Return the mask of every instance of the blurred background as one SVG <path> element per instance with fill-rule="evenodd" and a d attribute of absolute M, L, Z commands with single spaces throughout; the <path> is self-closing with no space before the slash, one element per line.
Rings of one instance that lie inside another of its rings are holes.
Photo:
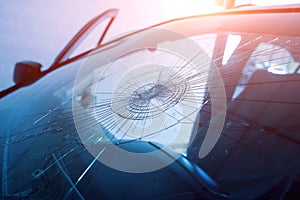
<path fill-rule="evenodd" d="M 119 8 L 119 13 L 110 30 L 108 38 L 125 32 L 144 27 L 175 18 L 217 11 L 224 9 L 224 0 L 125 0 L 53 0 L 49 1 L 29 0 L 20 1 L 16 0 L 0 0 L 0 90 L 4 89 L 12 85 L 12 76 L 15 63 L 19 61 L 28 60 L 32 60 L 42 63 L 44 67 L 48 67 L 59 52 L 84 24 L 97 15 L 110 8 Z M 235 5 L 249 4 L 267 5 L 299 2 L 299 0 L 236 0 Z"/>

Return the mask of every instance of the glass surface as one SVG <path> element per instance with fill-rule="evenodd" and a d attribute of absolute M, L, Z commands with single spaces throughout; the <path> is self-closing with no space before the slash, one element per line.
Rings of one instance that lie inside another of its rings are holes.
<path fill-rule="evenodd" d="M 200 86 L 195 90 L 198 96 L 196 109 L 199 116 L 191 118 L 185 137 L 173 146 L 174 150 L 153 158 L 162 162 L 170 158 L 169 153 L 179 152 L 184 155 L 169 166 L 158 171 L 141 174 L 124 173 L 110 168 L 102 164 L 87 151 L 79 137 L 74 125 L 72 107 L 73 84 L 81 61 L 57 70 L 37 82 L 2 99 L 0 109 L 1 129 L 0 144 L 1 194 L 1 198 L 58 199 L 91 199 L 95 197 L 115 199 L 119 198 L 170 199 L 174 197 L 196 199 L 225 199 L 229 197 L 205 184 L 207 180 L 216 181 L 225 193 L 238 199 L 269 198 L 280 196 L 288 198 L 297 193 L 299 187 L 300 151 L 299 122 L 300 98 L 299 87 L 300 37 L 295 35 L 278 34 L 274 35 L 270 29 L 268 33 L 222 30 L 220 29 L 204 33 L 200 30 L 189 37 L 202 47 L 206 53 L 218 66 L 224 82 L 227 99 L 227 115 L 222 135 L 214 149 L 205 158 L 199 159 L 198 153 L 211 118 L 211 98 L 207 86 L 208 73 L 202 77 Z M 168 101 L 175 95 L 162 84 L 147 84 L 135 89 L 127 97 L 126 105 L 120 104 L 107 108 L 120 115 L 124 115 L 121 109 L 126 106 L 132 109 L 131 114 L 125 116 L 137 120 L 145 117 L 145 112 L 137 112 L 143 106 L 142 102 L 151 102 L 156 106 L 163 104 L 167 114 L 173 116 L 175 120 L 167 122 L 174 125 L 172 131 L 176 131 L 176 125 L 183 125 L 176 113 L 184 107 L 176 107 Z M 111 128 L 107 133 L 115 143 L 115 137 L 123 149 L 135 148 L 141 151 L 155 151 L 159 145 L 167 144 L 169 131 L 166 127 L 154 137 L 147 135 L 132 136 L 126 131 L 120 133 Z M 110 82 L 105 85 L 97 85 L 99 70 L 89 72 L 89 76 L 96 76 L 96 81 L 91 84 L 83 81 L 81 91 L 74 96 L 81 107 L 89 107 L 94 100 L 103 106 L 103 100 L 99 94 L 109 88 Z M 138 52 L 128 57 L 121 58 L 117 64 L 108 74 L 107 78 L 118 79 L 119 67 L 124 62 L 138 65 L 145 62 Z M 142 55 L 148 55 L 146 61 L 152 62 L 161 56 L 169 57 L 162 52 L 150 50 L 144 51 Z M 110 125 L 110 121 L 105 121 L 107 116 L 104 109 L 99 109 L 99 119 Z M 107 49 L 112 56 L 116 45 L 122 45 L 122 41 Z M 146 120 L 144 124 L 137 122 L 133 125 L 140 128 L 147 127 Z M 97 64 L 97 69 L 102 69 L 107 60 Z M 102 145 L 102 140 L 98 137 L 94 145 Z M 116 100 L 110 96 L 103 96 L 110 102 Z M 91 87 L 97 87 L 96 94 L 91 93 Z M 193 141 L 189 141 L 192 135 L 196 136 Z M 190 22 L 182 19 L 182 24 Z M 195 125 L 200 125 L 195 130 Z M 236 40 L 232 41 L 232 35 Z"/>

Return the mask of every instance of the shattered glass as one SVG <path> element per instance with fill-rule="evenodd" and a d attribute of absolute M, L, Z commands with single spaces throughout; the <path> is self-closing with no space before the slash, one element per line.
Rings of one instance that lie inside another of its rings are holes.
<path fill-rule="evenodd" d="M 234 45 L 231 56 L 219 69 L 224 81 L 228 104 L 226 120 L 221 137 L 212 152 L 205 158 L 199 159 L 198 152 L 210 122 L 211 106 L 211 98 L 207 88 L 207 74 L 200 78 L 204 84 L 196 84 L 199 97 L 197 101 L 197 117 L 184 122 L 190 126 L 183 140 L 174 144 L 173 150 L 183 155 L 179 163 L 175 162 L 168 168 L 146 174 L 130 174 L 111 169 L 101 163 L 87 151 L 75 128 L 72 109 L 73 86 L 79 63 L 75 63 L 51 74 L 35 84 L 1 100 L 1 120 L 0 135 L 1 181 L 1 198 L 56 199 L 88 199 L 98 195 L 104 198 L 161 198 L 183 197 L 212 199 L 229 197 L 216 190 L 207 187 L 200 181 L 195 181 L 198 177 L 191 176 L 191 168 L 182 168 L 183 163 L 193 168 L 196 174 L 203 174 L 199 166 L 206 172 L 233 196 L 240 199 L 276 196 L 287 196 L 294 192 L 299 184 L 300 162 L 300 147 L 299 122 L 300 98 L 299 87 L 300 37 L 295 37 L 250 33 L 239 33 L 241 39 L 238 45 Z M 132 89 L 126 95 L 126 104 L 118 99 L 118 95 L 111 99 L 115 106 L 108 106 L 100 93 L 104 91 L 101 87 L 95 94 L 91 93 L 91 85 L 82 89 L 75 99 L 81 107 L 88 108 L 95 99 L 100 101 L 97 114 L 100 120 L 110 125 L 108 111 L 121 118 L 129 118 L 134 120 L 147 119 L 150 110 L 159 107 L 175 118 L 169 125 L 182 125 L 179 119 L 188 117 L 179 113 L 176 104 L 183 94 L 192 85 L 160 78 L 161 82 L 146 82 L 140 87 Z M 114 127 L 105 130 L 114 142 L 117 141 L 126 148 L 140 139 L 148 151 L 153 150 L 155 145 L 147 146 L 149 142 L 165 144 L 169 130 L 165 125 L 162 136 L 154 138 L 146 134 L 132 137 L 128 132 L 113 135 Z M 225 54 L 224 49 L 215 51 L 216 42 L 222 39 L 224 43 L 228 38 L 228 31 L 209 34 L 202 34 L 190 37 L 198 43 L 215 62 L 222 59 Z M 100 136 L 89 139 L 97 144 L 104 140 Z M 135 127 L 145 127 L 149 123 L 145 120 L 143 124 L 136 122 Z M 118 75 L 112 70 L 106 78 Z M 104 146 L 99 152 L 98 157 L 106 150 Z M 164 77 L 158 72 L 154 77 Z M 188 140 L 195 134 L 195 141 Z M 193 130 L 195 124 L 200 126 Z M 124 108 L 130 111 L 125 113 Z"/>

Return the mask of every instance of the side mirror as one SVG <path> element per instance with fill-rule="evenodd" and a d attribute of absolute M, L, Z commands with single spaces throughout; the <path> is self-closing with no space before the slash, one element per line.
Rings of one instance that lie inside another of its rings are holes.
<path fill-rule="evenodd" d="M 41 69 L 42 65 L 39 63 L 31 61 L 26 61 L 22 62 L 16 63 L 14 73 L 14 81 L 16 84 L 17 85 L 26 86 L 31 84 L 38 80 L 38 79 L 42 77 L 43 73 L 42 74 Z"/>
<path fill-rule="evenodd" d="M 118 9 L 110 9 L 90 20 L 72 39 L 58 55 L 51 66 L 46 70 L 42 72 L 41 69 L 42 65 L 39 63 L 31 61 L 27 61 L 16 63 L 15 68 L 14 75 L 14 79 L 15 85 L 12 86 L 4 90 L 0 90 L 0 99 L 13 92 L 23 87 L 31 84 L 35 82 L 47 74 L 64 65 L 68 64 L 84 57 L 90 53 L 93 49 L 88 50 L 82 53 L 71 58 L 69 57 L 73 52 L 77 48 L 81 42 L 89 33 L 91 31 L 99 24 L 105 20 L 110 19 L 108 24 L 105 28 L 100 38 L 94 48 L 96 48 L 100 46 L 110 26 L 114 20 L 118 13 Z"/>

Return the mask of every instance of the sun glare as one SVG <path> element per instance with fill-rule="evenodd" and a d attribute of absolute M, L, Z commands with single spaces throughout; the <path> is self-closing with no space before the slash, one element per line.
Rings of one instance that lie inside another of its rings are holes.
<path fill-rule="evenodd" d="M 184 1 L 180 0 L 165 0 L 167 1 L 163 1 L 163 9 L 166 13 L 166 14 L 174 17 L 180 17 L 196 15 L 207 13 L 209 13 L 219 11 L 223 9 L 221 6 L 216 5 L 214 1 L 196 0 L 188 0 Z"/>

